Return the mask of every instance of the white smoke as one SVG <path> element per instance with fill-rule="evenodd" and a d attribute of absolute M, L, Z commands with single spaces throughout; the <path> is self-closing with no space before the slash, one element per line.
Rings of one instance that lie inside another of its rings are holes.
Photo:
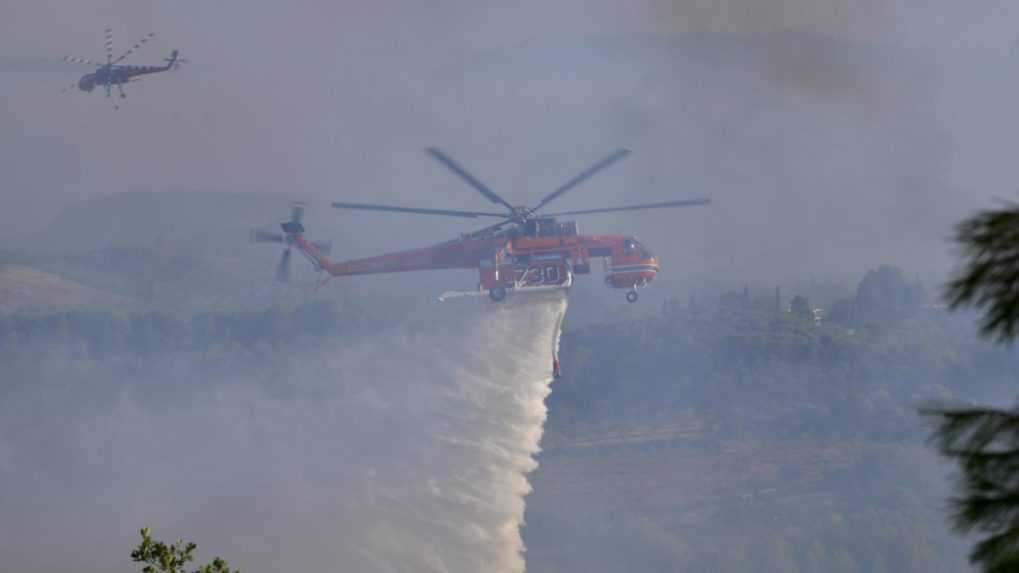
<path fill-rule="evenodd" d="M 6 440 L 0 467 L 0 506 L 9 518 L 0 517 L 0 553 L 20 570 L 131 571 L 127 558 L 140 526 L 153 525 L 158 537 L 196 539 L 202 559 L 220 554 L 245 571 L 516 572 L 524 570 L 521 527 L 528 481 L 541 436 L 553 354 L 567 302 L 558 296 L 540 300 L 450 304 L 434 323 L 371 336 L 350 347 L 326 345 L 296 354 L 288 372 L 266 373 L 287 383 L 273 387 L 250 380 L 235 380 L 164 402 L 126 394 L 102 414 L 62 421 L 56 407 L 25 426 L 51 435 L 50 425 L 69 423 L 72 431 L 52 435 L 44 452 L 38 439 Z"/>

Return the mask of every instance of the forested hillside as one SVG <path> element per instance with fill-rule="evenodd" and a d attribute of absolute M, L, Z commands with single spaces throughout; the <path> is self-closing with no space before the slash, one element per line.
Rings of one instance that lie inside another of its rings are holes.
<path fill-rule="evenodd" d="M 875 272 L 828 319 L 816 320 L 807 300 L 783 306 L 735 292 L 671 302 L 647 315 L 567 327 L 562 342 L 563 378 L 553 385 L 539 469 L 532 475 L 525 534 L 531 571 L 707 570 L 812 571 L 957 571 L 964 568 L 963 544 L 948 532 L 943 510 L 948 491 L 947 470 L 925 443 L 926 431 L 915 407 L 930 400 L 1007 397 L 1019 367 L 1019 353 L 978 340 L 970 317 L 948 313 L 906 293 L 915 287 L 889 271 Z M 103 410 L 125 393 L 153 408 L 197 398 L 197 384 L 214 384 L 218 378 L 247 379 L 277 396 L 287 395 L 287 378 L 298 352 L 399 324 L 406 301 L 375 297 L 349 303 L 339 294 L 259 307 L 238 306 L 192 313 L 169 313 L 133 306 L 6 314 L 0 317 L 1 428 L 10 437 L 34 414 L 65 403 L 74 414 Z M 418 310 L 439 320 L 446 307 Z M 570 312 L 584 312 L 584 301 Z"/>
<path fill-rule="evenodd" d="M 1019 367 L 1019 353 L 979 341 L 971 317 L 951 315 L 935 307 L 916 306 L 911 312 L 878 314 L 860 311 L 860 318 L 836 323 L 798 317 L 785 309 L 749 304 L 670 305 L 658 317 L 587 326 L 564 334 L 562 359 L 567 370 L 550 395 L 548 428 L 529 506 L 527 536 L 532 571 L 846 571 L 965 571 L 963 545 L 948 531 L 944 511 L 948 491 L 947 470 L 925 444 L 927 433 L 916 406 L 932 401 L 1009 395 Z"/>

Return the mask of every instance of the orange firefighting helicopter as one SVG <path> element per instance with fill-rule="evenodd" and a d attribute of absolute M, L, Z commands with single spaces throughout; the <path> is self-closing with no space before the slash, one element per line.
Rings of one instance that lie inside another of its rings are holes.
<path fill-rule="evenodd" d="M 535 207 L 513 206 L 440 150 L 430 147 L 427 152 L 491 202 L 503 207 L 505 212 L 485 212 L 341 202 L 331 203 L 334 208 L 380 211 L 466 218 L 498 218 L 499 222 L 440 244 L 343 262 L 328 260 L 329 244 L 308 241 L 302 221 L 304 205 L 296 202 L 292 207 L 290 220 L 281 224 L 282 233 L 254 229 L 251 235 L 252 241 L 281 243 L 285 246 L 276 274 L 279 281 L 288 281 L 291 250 L 296 247 L 319 270 L 334 276 L 343 276 L 440 269 L 479 269 L 479 288 L 471 291 L 448 291 L 439 297 L 440 301 L 467 296 L 488 296 L 497 303 L 516 293 L 564 290 L 571 286 L 575 275 L 590 274 L 592 257 L 604 258 L 606 271 L 605 282 L 611 288 L 627 289 L 626 300 L 632 303 L 638 300 L 637 289 L 646 286 L 660 270 L 659 260 L 633 237 L 618 235 L 581 235 L 574 221 L 557 221 L 556 217 L 586 214 L 705 205 L 709 199 L 676 200 L 656 203 L 577 210 L 541 215 L 536 213 L 595 174 L 622 159 L 630 153 L 628 149 L 619 149 L 586 169 L 540 200 Z M 317 284 L 323 285 L 328 277 Z"/>
<path fill-rule="evenodd" d="M 261 230 L 251 231 L 252 241 L 282 243 L 285 247 L 276 272 L 277 280 L 288 282 L 291 251 L 295 246 L 320 273 L 324 270 L 329 276 L 318 280 L 316 288 L 322 286 L 330 277 L 441 269 L 479 269 L 478 289 L 470 291 L 447 291 L 439 297 L 440 302 L 459 297 L 488 295 L 494 302 L 501 302 L 510 294 L 562 290 L 571 287 L 575 275 L 590 274 L 592 257 L 602 258 L 605 263 L 605 283 L 612 288 L 627 289 L 626 300 L 632 303 L 638 300 L 637 289 L 646 286 L 660 270 L 659 260 L 633 237 L 618 235 L 581 235 L 575 222 L 555 220 L 560 216 L 705 205 L 709 199 L 678 200 L 655 203 L 568 211 L 538 216 L 538 211 L 592 176 L 628 155 L 630 150 L 619 149 L 586 169 L 543 198 L 533 207 L 513 206 L 472 175 L 441 150 L 430 147 L 427 152 L 491 202 L 502 206 L 506 210 L 500 213 L 339 202 L 332 203 L 335 208 L 380 211 L 466 218 L 498 218 L 500 222 L 436 245 L 343 262 L 334 262 L 326 258 L 331 245 L 307 240 L 302 222 L 304 206 L 301 202 L 292 204 L 290 220 L 280 224 L 283 233 Z M 557 380 L 561 375 L 557 349 L 553 349 L 552 374 Z"/>

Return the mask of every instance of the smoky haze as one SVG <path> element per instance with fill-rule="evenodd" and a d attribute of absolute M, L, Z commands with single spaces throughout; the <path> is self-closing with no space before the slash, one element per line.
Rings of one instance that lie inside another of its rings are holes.
<path fill-rule="evenodd" d="M 110 380 L 89 380 L 71 355 L 47 354 L 48 370 L 20 389 L 7 387 L 0 420 L 0 552 L 11 569 L 105 571 L 124 569 L 135 529 L 147 523 L 170 539 L 185 533 L 201 540 L 203 560 L 213 550 L 244 570 L 266 571 L 523 572 L 521 536 L 528 471 L 533 470 L 545 416 L 552 355 L 566 303 L 557 295 L 493 309 L 459 306 L 439 324 L 410 324 L 344 345 L 331 341 L 295 351 L 287 364 L 217 376 L 178 364 L 169 371 L 128 374 L 129 387 L 118 393 Z M 57 547 L 44 547 L 54 535 L 64 539 Z"/>
<path fill-rule="evenodd" d="M 1014 166 L 1014 57 L 1016 8 L 1001 1 L 972 11 L 947 2 L 734 2 L 638 2 L 621 8 L 611 2 L 497 3 L 241 3 L 8 3 L 2 10 L 5 106 L 0 113 L 0 164 L 7 176 L 2 196 L 7 241 L 44 227 L 56 212 L 77 200 L 126 191 L 193 190 L 272 193 L 308 200 L 325 212 L 331 199 L 477 208 L 489 205 L 420 152 L 427 145 L 442 146 L 514 203 L 530 203 L 615 147 L 631 147 L 636 154 L 565 198 L 556 206 L 570 208 L 706 195 L 716 202 L 708 209 L 585 217 L 582 230 L 636 233 L 683 277 L 753 272 L 763 280 L 833 271 L 852 276 L 878 262 L 894 263 L 929 277 L 941 277 L 949 259 L 944 238 L 951 223 L 996 196 L 1010 197 Z M 140 64 L 160 60 L 174 47 L 193 62 L 182 70 L 128 86 L 129 98 L 117 113 L 99 94 L 58 93 L 86 69 L 54 61 L 66 54 L 101 57 L 104 27 L 113 27 L 118 49 L 151 30 L 159 36 L 132 59 Z M 322 215 L 331 227 L 313 230 L 325 238 L 359 236 L 341 255 L 359 255 L 445 238 L 468 227 L 461 222 L 390 215 L 333 212 Z"/>
<path fill-rule="evenodd" d="M 670 211 L 607 214 L 581 218 L 581 232 L 635 234 L 662 260 L 663 270 L 641 301 L 656 312 L 658 299 L 706 283 L 767 285 L 822 276 L 852 282 L 879 264 L 894 264 L 936 288 L 951 266 L 950 225 L 997 197 L 1014 198 L 1017 162 L 1017 5 L 1000 0 L 973 7 L 943 0 L 847 1 L 780 0 L 440 2 L 91 1 L 13 0 L 0 5 L 0 174 L 0 250 L 91 249 L 112 244 L 155 244 L 166 236 L 190 239 L 214 267 L 213 247 L 253 254 L 242 281 L 268 280 L 279 250 L 246 246 L 246 229 L 279 221 L 291 199 L 308 201 L 309 238 L 332 240 L 337 260 L 436 242 L 474 228 L 460 220 L 331 210 L 330 200 L 483 210 L 492 205 L 421 152 L 438 145 L 514 204 L 530 204 L 615 148 L 627 147 L 635 153 L 555 203 L 553 211 L 707 196 L 712 206 Z M 309 552 L 302 542 L 330 543 L 335 533 L 301 529 L 335 524 L 332 512 L 343 512 L 375 495 L 367 468 L 376 462 L 400 465 L 424 455 L 411 444 L 368 443 L 364 452 L 340 440 L 353 409 L 340 389 L 305 385 L 283 406 L 225 374 L 209 404 L 189 404 L 181 416 L 147 410 L 132 396 L 67 396 L 59 385 L 7 408 L 43 416 L 7 416 L 8 442 L 0 442 L 0 471 L 17 472 L 17 487 L 53 496 L 44 512 L 31 497 L 1 499 L 0 530 L 26 563 L 65 564 L 76 555 L 33 545 L 55 520 L 105 537 L 78 557 L 102 566 L 125 552 L 135 528 L 154 519 L 158 534 L 194 536 L 209 550 L 261 564 L 251 570 L 322 569 L 362 539 L 356 526 L 337 533 L 336 555 Z M 102 58 L 105 27 L 113 27 L 118 51 L 152 30 L 158 36 L 130 61 L 157 64 L 175 48 L 190 64 L 127 86 L 128 98 L 116 112 L 100 93 L 59 93 L 89 69 L 58 61 L 65 55 Z M 131 454 L 147 437 L 172 434 L 182 424 L 186 429 L 169 453 L 185 457 L 194 446 L 205 469 L 231 464 L 212 484 L 192 476 L 156 493 L 133 481 L 176 470 L 171 459 L 137 471 Z M 476 275 L 334 281 L 328 288 L 369 297 L 375 285 L 392 283 L 410 298 L 475 284 Z M 318 385 L 329 368 L 356 364 L 354 383 L 368 400 L 361 370 L 386 361 L 407 341 L 371 338 L 360 347 L 368 358 L 338 349 L 339 362 L 299 366 Z M 516 496 L 501 508 L 509 552 L 491 557 L 519 570 L 517 530 L 526 483 L 514 482 Z M 299 449 L 314 446 L 327 454 L 303 476 L 290 473 Z M 74 399 L 95 400 L 96 413 L 62 429 L 63 414 L 77 409 Z M 119 194 L 178 193 L 165 210 Z M 209 511 L 193 501 L 251 480 Z M 322 506 L 317 501 L 337 484 L 351 487 Z M 287 550 L 272 554 L 252 545 L 268 539 Z M 291 431 L 296 425 L 318 436 L 309 446 Z M 423 546 L 406 561 L 436 563 Z M 385 366 L 395 378 L 414 369 L 401 362 Z M 573 292 L 599 288 L 596 277 Z M 199 434 L 220 435 L 208 446 Z"/>

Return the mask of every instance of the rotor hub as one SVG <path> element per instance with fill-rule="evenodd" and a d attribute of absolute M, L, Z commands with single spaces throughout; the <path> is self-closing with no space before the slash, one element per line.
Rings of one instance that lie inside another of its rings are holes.
<path fill-rule="evenodd" d="M 524 222 L 530 218 L 534 211 L 532 208 L 525 206 L 515 206 L 512 210 L 511 218 L 517 222 Z"/>

